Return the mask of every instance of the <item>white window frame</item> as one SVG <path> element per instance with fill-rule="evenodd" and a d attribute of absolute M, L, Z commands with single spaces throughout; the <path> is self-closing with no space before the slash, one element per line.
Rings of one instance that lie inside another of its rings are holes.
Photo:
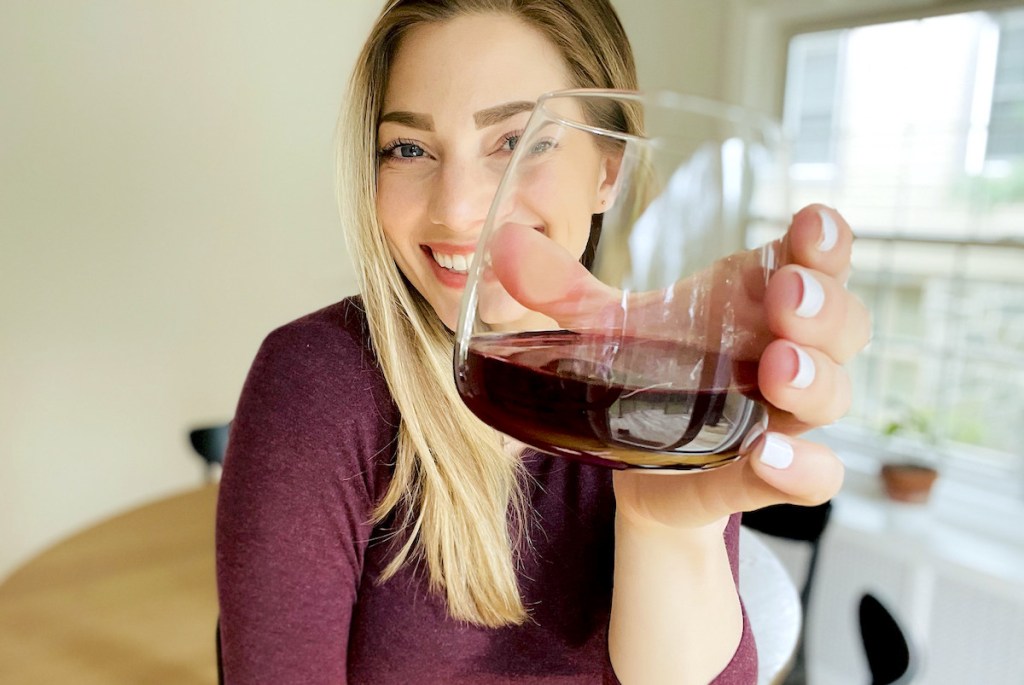
<path fill-rule="evenodd" d="M 791 64 L 795 60 L 799 66 L 795 72 L 795 80 L 791 82 L 787 79 L 784 100 L 784 126 L 791 138 L 795 140 L 800 134 L 802 114 L 798 101 L 804 90 L 805 66 L 816 50 L 835 47 L 837 54 L 830 115 L 833 121 L 833 131 L 842 125 L 834 120 L 842 113 L 843 67 L 845 59 L 845 42 L 842 37 L 842 33 L 837 31 L 833 33 L 824 33 L 798 43 L 791 43 L 788 56 Z M 829 181 L 833 179 L 838 169 L 837 159 L 838 149 L 834 136 L 830 136 L 827 144 L 829 151 L 827 160 L 810 162 L 794 162 L 791 167 L 794 178 L 803 181 Z"/>
<path fill-rule="evenodd" d="M 999 82 L 999 59 L 1006 31 L 1011 29 L 1018 34 L 1020 40 L 1024 43 L 1024 9 L 1003 12 L 998 14 L 998 19 L 994 20 L 990 38 L 991 46 L 986 46 L 992 51 L 990 85 L 988 96 L 989 103 L 986 130 L 986 145 L 985 154 L 986 172 L 991 173 L 1002 174 L 1009 170 L 1010 161 L 1000 156 L 994 156 L 988 148 L 988 135 L 992 122 L 991 117 L 1001 90 Z M 1014 102 L 1019 106 L 1024 107 L 1024 78 L 1020 83 L 1014 84 L 1018 90 L 1013 98 L 1008 98 L 1009 102 Z M 1014 155 L 1013 161 L 1024 161 L 1024 152 Z M 1024 52 L 1024 44 L 1019 47 Z"/>
<path fill-rule="evenodd" d="M 747 32 L 769 28 L 775 32 L 773 38 L 761 39 L 762 44 L 778 45 L 778 53 L 784 56 L 789 41 L 796 35 L 818 31 L 835 30 L 963 12 L 991 11 L 996 12 L 1024 6 L 1020 3 L 1010 4 L 996 0 L 929 10 L 915 3 L 894 0 L 888 12 L 854 11 L 850 6 L 839 3 L 831 10 L 807 4 L 788 7 L 760 7 L 754 11 L 755 19 L 746 19 Z M 970 469 L 969 460 L 955 462 L 948 469 L 943 490 L 950 500 L 990 506 L 991 513 L 1001 520 L 995 512 L 1024 513 L 1024 470 L 1011 482 L 1002 484 L 1005 496 L 991 496 L 981 476 Z M 849 446 L 851 438 L 870 456 L 865 460 L 855 460 L 859 468 L 874 469 L 881 457 L 879 441 L 872 442 L 840 426 L 823 430 L 821 434 Z M 973 143 L 974 156 L 965 155 L 965 163 L 992 173 L 999 173 L 998 165 L 984 164 L 985 141 L 982 137 L 980 144 L 982 164 L 978 164 L 979 141 Z M 786 62 L 784 57 L 777 62 L 779 73 L 774 77 L 779 97 L 776 101 L 780 115 L 785 101 Z M 981 104 L 972 111 L 972 120 L 980 125 L 983 132 L 987 127 L 991 104 L 991 92 L 986 106 L 980 98 L 985 93 L 976 93 Z M 831 169 L 808 169 L 807 176 L 794 175 L 797 180 L 830 179 L 829 174 L 842 173 L 840 164 Z M 992 524 L 1006 535 L 1024 544 L 1024 527 L 1014 526 L 1012 531 L 1005 526 Z M 748 55 L 745 62 L 746 74 L 741 74 L 738 81 L 744 85 L 751 82 L 750 74 L 764 69 L 756 69 L 752 57 Z M 763 85 L 752 97 L 754 106 L 770 104 L 763 96 L 767 90 Z M 986 514 L 978 514 L 973 517 L 980 521 L 995 520 Z M 991 58 L 992 81 L 995 73 L 995 52 Z M 804 12 L 815 17 L 809 21 L 801 17 Z M 741 94 L 738 100 L 751 101 Z"/>

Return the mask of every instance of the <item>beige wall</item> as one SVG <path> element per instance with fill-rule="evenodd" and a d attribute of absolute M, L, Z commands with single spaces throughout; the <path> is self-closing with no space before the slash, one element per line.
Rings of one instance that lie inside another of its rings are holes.
<path fill-rule="evenodd" d="M 712 98 L 722 98 L 723 62 L 723 38 L 729 0 L 618 0 L 615 4 L 625 27 L 632 40 L 642 89 L 668 88 Z"/>
<path fill-rule="evenodd" d="M 5 0 L 0 6 L 0 577 L 37 550 L 84 524 L 150 498 L 197 484 L 202 474 L 184 435 L 188 425 L 230 418 L 246 370 L 261 339 L 272 327 L 354 291 L 333 198 L 332 131 L 349 67 L 379 5 L 363 0 L 307 0 L 297 3 L 256 0 L 137 2 L 130 0 Z"/>
<path fill-rule="evenodd" d="M 230 418 L 251 357 L 269 329 L 355 290 L 332 200 L 332 129 L 351 62 L 379 6 L 379 0 L 306 0 L 290 3 L 262 0 L 5 0 L 0 5 L 0 577 L 37 551 L 81 526 L 143 501 L 199 483 L 202 474 L 185 438 L 187 426 Z M 763 9 L 768 0 L 618 0 L 617 5 L 634 42 L 644 87 L 671 87 L 772 109 L 780 88 L 780 19 Z"/>

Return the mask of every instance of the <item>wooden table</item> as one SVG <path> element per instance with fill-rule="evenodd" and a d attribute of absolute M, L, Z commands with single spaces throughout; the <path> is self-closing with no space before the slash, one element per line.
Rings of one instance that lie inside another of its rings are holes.
<path fill-rule="evenodd" d="M 20 568 L 0 588 L 0 684 L 27 685 L 62 683 L 81 685 L 145 684 L 150 685 L 213 685 L 216 681 L 214 628 L 218 609 L 214 579 L 214 519 L 217 489 L 212 485 L 141 507 L 99 524 L 60 543 Z M 741 592 L 759 646 L 760 683 L 778 682 L 785 676 L 793 655 L 800 626 L 800 606 L 795 587 L 777 558 L 756 536 L 741 528 Z"/>
<path fill-rule="evenodd" d="M 0 585 L 0 683 L 7 685 L 31 685 L 57 683 L 80 685 L 146 684 L 151 685 L 213 685 L 216 681 L 214 632 L 218 606 L 214 581 L 214 520 L 217 487 L 210 486 L 140 507 L 73 536 L 31 560 Z"/>

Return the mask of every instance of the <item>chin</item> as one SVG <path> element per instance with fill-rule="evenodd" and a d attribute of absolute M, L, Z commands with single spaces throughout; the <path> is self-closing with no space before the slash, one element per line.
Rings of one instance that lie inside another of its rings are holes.
<path fill-rule="evenodd" d="M 449 330 L 455 332 L 458 322 L 460 307 L 460 303 L 437 303 L 429 302 L 433 311 L 442 324 Z"/>

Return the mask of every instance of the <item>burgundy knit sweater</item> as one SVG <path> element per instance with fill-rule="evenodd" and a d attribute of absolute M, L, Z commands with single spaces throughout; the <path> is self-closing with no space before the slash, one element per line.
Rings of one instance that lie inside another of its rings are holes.
<path fill-rule="evenodd" d="M 531 620 L 520 626 L 490 630 L 450 619 L 443 599 L 429 590 L 423 566 L 406 565 L 393 579 L 380 584 L 379 575 L 393 552 L 387 524 L 370 525 L 371 511 L 389 483 L 398 415 L 372 352 L 359 299 L 351 298 L 288 324 L 268 336 L 252 365 L 234 419 L 220 490 L 217 517 L 217 571 L 224 672 L 228 685 L 349 683 L 373 685 L 446 684 L 569 684 L 616 683 L 606 651 L 612 580 L 614 503 L 609 470 L 531 452 L 523 456 L 531 479 L 529 491 L 535 515 L 517 579 Z M 735 685 L 756 683 L 756 652 L 747 620 L 734 660 L 713 683 Z M 738 517 L 732 519 L 725 534 L 735 576 L 737 567 Z"/>

